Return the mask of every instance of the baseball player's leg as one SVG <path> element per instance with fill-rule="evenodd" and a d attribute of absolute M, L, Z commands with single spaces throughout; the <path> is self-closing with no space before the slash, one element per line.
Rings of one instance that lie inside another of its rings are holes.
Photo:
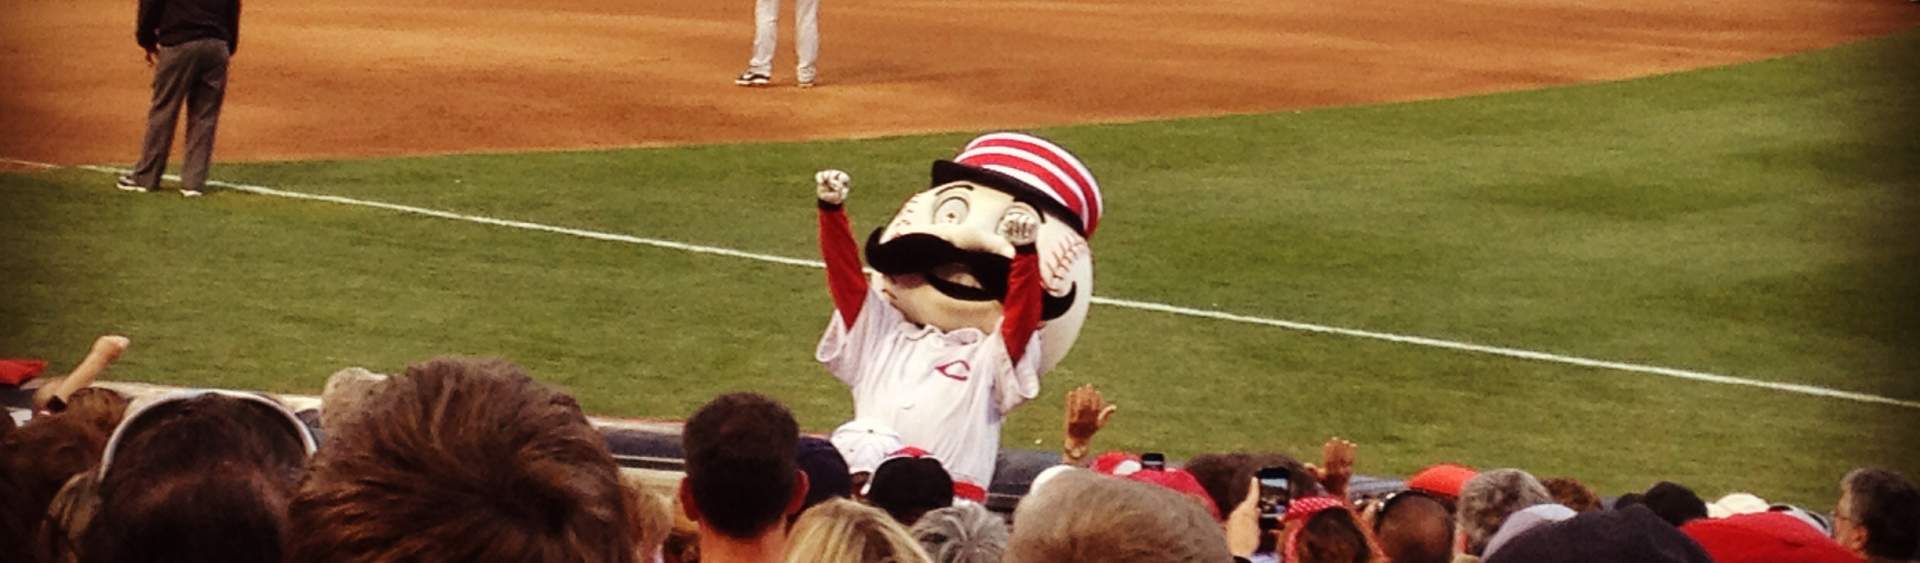
<path fill-rule="evenodd" d="M 796 78 L 801 85 L 811 85 L 816 77 L 816 64 L 819 47 L 818 12 L 820 0 L 795 0 L 796 34 L 795 44 L 798 63 Z"/>
<path fill-rule="evenodd" d="M 755 19 L 755 38 L 753 44 L 753 52 L 747 69 L 750 74 L 770 75 L 772 62 L 777 42 L 780 0 L 756 0 Z"/>
<path fill-rule="evenodd" d="M 201 191 L 208 175 L 225 88 L 230 55 L 226 42 L 217 40 L 195 41 L 194 57 L 198 60 L 188 93 L 187 110 L 186 143 L 182 173 L 183 186 L 186 190 Z"/>
<path fill-rule="evenodd" d="M 187 75 L 192 66 L 188 57 L 183 56 L 179 47 L 158 47 L 158 54 L 154 69 L 153 90 L 146 131 L 139 160 L 134 168 L 132 179 L 137 185 L 149 188 L 157 187 L 165 170 L 180 109 L 188 87 Z"/>

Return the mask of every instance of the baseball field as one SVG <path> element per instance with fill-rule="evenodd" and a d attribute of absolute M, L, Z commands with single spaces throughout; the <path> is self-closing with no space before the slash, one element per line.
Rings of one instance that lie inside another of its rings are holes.
<path fill-rule="evenodd" d="M 1330 434 L 1361 443 L 1360 472 L 1398 475 L 1441 460 L 1578 477 L 1611 494 L 1673 479 L 1711 495 L 1746 489 L 1777 500 L 1829 506 L 1845 469 L 1874 464 L 1920 475 L 1920 183 L 1919 6 L 1896 0 L 1802 0 L 1758 3 L 1481 1 L 1296 3 L 1271 0 L 1026 2 L 826 1 L 820 88 L 793 89 L 784 47 L 770 89 L 734 88 L 750 34 L 751 3 L 709 0 L 248 3 L 213 174 L 221 188 L 202 199 L 114 191 L 110 182 L 137 152 L 148 81 L 124 2 L 27 3 L 0 28 L 0 260 L 0 357 L 45 358 L 64 371 L 100 333 L 126 333 L 136 343 L 110 379 L 311 393 L 340 366 L 390 370 L 438 354 L 503 356 L 572 391 L 596 415 L 676 419 L 723 390 L 756 389 L 789 403 L 808 430 L 828 431 L 852 412 L 847 392 L 810 357 L 831 308 L 815 255 L 811 174 L 824 167 L 850 171 L 856 233 L 880 224 L 975 132 L 1028 129 L 1079 152 L 1105 188 L 1108 213 L 1094 245 L 1097 303 L 1075 350 L 1006 426 L 1005 447 L 1056 448 L 1062 394 L 1089 381 L 1122 406 L 1098 446 L 1186 455 L 1239 448 L 1310 452 Z"/>

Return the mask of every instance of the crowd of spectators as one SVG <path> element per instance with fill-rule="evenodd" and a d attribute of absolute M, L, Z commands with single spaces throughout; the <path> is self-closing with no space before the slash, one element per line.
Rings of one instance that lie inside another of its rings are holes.
<path fill-rule="evenodd" d="M 879 454 L 843 449 L 826 439 L 803 435 L 787 407 L 761 394 L 737 393 L 718 396 L 688 416 L 681 433 L 685 475 L 669 485 L 625 475 L 573 397 L 539 383 L 513 364 L 492 360 L 438 359 L 416 364 L 394 377 L 347 369 L 329 381 L 316 432 L 291 409 L 266 395 L 225 391 L 179 391 L 131 399 L 87 383 L 128 345 L 109 336 L 69 378 L 48 384 L 28 423 L 0 425 L 0 561 L 279 561 L 885 562 L 916 563 L 1198 561 L 1277 561 L 1309 563 L 1610 562 L 1891 562 L 1920 560 L 1920 491 L 1895 472 L 1864 467 L 1837 480 L 1840 499 L 1830 513 L 1768 502 L 1742 492 L 1709 502 L 1682 484 L 1668 482 L 1607 499 L 1573 478 L 1541 479 L 1519 468 L 1479 470 L 1451 463 L 1427 467 L 1388 492 L 1350 493 L 1357 446 L 1334 438 L 1314 464 L 1269 451 L 1201 454 L 1180 465 L 1120 452 L 1090 455 L 1090 441 L 1115 411 L 1089 386 L 1070 391 L 1062 465 L 1040 472 L 1010 515 L 991 511 L 951 478 L 938 460 L 910 446 Z"/>

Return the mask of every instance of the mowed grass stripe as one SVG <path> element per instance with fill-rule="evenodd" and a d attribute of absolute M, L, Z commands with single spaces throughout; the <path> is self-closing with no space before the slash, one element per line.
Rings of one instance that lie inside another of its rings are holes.
<path fill-rule="evenodd" d="M 1417 336 L 1404 335 L 1242 315 L 1226 312 L 1100 296 L 1091 298 L 1095 304 L 1267 327 L 1387 341 L 1402 344 L 1433 347 L 1462 352 L 1488 354 L 1519 359 L 1663 376 L 1708 383 L 1739 385 L 1812 396 L 1880 404 L 1908 408 L 1920 408 L 1920 402 L 1910 401 L 1799 384 L 1768 382 L 1681 369 L 1625 363 Z M 780 256 L 616 233 L 610 233 L 335 196 L 282 190 L 269 187 L 210 180 L 209 185 L 259 195 L 373 208 L 409 214 L 606 241 L 651 246 L 660 248 L 820 269 L 826 267 L 821 261 Z M 130 173 L 127 169 L 88 165 L 77 168 L 116 175 Z M 48 168 L 58 168 L 51 164 L 29 163 Z M 180 181 L 177 175 L 167 175 L 166 180 Z"/>

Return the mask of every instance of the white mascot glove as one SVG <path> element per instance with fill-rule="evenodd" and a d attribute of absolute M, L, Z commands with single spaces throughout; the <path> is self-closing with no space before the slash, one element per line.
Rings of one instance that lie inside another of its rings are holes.
<path fill-rule="evenodd" d="M 816 193 L 819 201 L 831 205 L 842 205 L 849 194 L 851 180 L 848 174 L 839 170 L 824 170 L 816 173 Z"/>
<path fill-rule="evenodd" d="M 1035 243 L 1041 222 L 1038 217 L 1029 213 L 1013 213 L 1006 217 L 1001 226 L 1001 234 L 1015 247 L 1027 246 Z"/>

